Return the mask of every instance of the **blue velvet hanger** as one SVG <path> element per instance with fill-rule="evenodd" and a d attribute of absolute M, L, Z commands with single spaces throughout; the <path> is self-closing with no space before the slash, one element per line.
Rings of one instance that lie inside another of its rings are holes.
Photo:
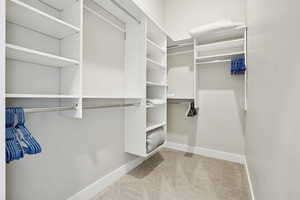
<path fill-rule="evenodd" d="M 25 127 L 25 114 L 23 108 L 19 107 L 15 108 L 15 110 L 17 118 L 17 124 L 15 127 L 20 130 L 21 135 L 20 133 L 19 138 L 21 142 L 22 140 L 22 146 L 26 154 L 36 154 L 41 152 L 42 150 L 40 145 L 39 144 L 31 134 L 29 130 Z"/>
<path fill-rule="evenodd" d="M 6 111 L 6 128 L 5 132 L 6 136 L 6 162 L 8 163 L 14 160 L 16 160 L 24 157 L 24 153 L 22 148 L 17 138 L 16 132 L 17 134 L 17 132 L 14 126 L 15 118 L 14 108 L 7 108 Z"/>

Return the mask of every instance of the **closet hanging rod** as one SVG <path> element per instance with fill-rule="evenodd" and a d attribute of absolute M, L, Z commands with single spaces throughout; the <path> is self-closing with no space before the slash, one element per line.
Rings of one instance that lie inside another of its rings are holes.
<path fill-rule="evenodd" d="M 225 59 L 227 60 L 218 60 L 203 62 L 199 62 L 195 64 L 199 65 L 207 64 L 220 63 L 227 62 L 231 62 L 231 60 L 229 59 Z"/>
<path fill-rule="evenodd" d="M 194 53 L 194 50 L 189 50 L 191 51 L 183 51 L 171 53 L 166 54 L 169 56 L 172 56 L 184 54 L 189 54 Z"/>
<path fill-rule="evenodd" d="M 83 6 L 85 10 L 89 11 L 89 12 L 97 17 L 102 20 L 109 24 L 118 30 L 124 33 L 126 32 L 124 28 L 122 28 L 110 20 L 103 16 L 99 14 L 94 10 L 90 8 L 85 5 Z"/>
<path fill-rule="evenodd" d="M 116 1 L 114 0 L 109 0 L 120 9 L 123 11 L 129 16 L 133 19 L 139 24 L 143 23 L 142 22 L 130 12 L 121 5 Z"/>
<path fill-rule="evenodd" d="M 76 110 L 79 107 L 75 106 L 66 106 L 62 107 L 57 107 L 39 108 L 24 108 L 24 112 L 27 113 L 47 112 L 58 111 Z M 139 103 L 130 103 L 128 104 L 119 104 L 107 105 L 89 106 L 83 106 L 83 109 L 98 109 L 109 108 L 122 107 L 126 107 L 137 106 L 141 104 Z"/>

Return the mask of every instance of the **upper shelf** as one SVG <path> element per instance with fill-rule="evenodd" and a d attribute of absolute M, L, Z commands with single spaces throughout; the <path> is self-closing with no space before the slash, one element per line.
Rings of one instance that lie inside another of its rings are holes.
<path fill-rule="evenodd" d="M 154 69 L 164 69 L 162 70 L 166 69 L 166 66 L 163 65 L 153 60 L 148 58 L 147 61 L 147 67 Z"/>
<path fill-rule="evenodd" d="M 197 45 L 196 47 L 197 51 L 208 51 L 221 49 L 238 48 L 238 47 L 243 48 L 244 43 L 244 39 L 242 38 L 240 39 L 228 40 L 220 42 L 213 43 L 202 45 Z"/>
<path fill-rule="evenodd" d="M 18 0 L 8 0 L 6 6 L 7 12 L 6 16 L 8 21 L 16 24 L 24 26 L 47 35 L 49 35 L 58 39 L 61 39 L 67 36 L 80 32 L 80 29 L 59 19 L 39 10 L 24 3 Z"/>
<path fill-rule="evenodd" d="M 209 61 L 223 59 L 231 59 L 233 56 L 244 55 L 244 52 L 242 51 L 240 52 L 235 52 L 220 54 L 214 55 L 204 56 L 198 57 L 196 58 L 197 62 L 198 63 L 204 61 Z"/>
<path fill-rule="evenodd" d="M 79 62 L 75 60 L 58 56 L 38 51 L 10 44 L 6 44 L 6 57 L 10 59 L 22 61 L 32 63 L 48 66 L 57 67 L 65 67 L 77 65 L 79 64 Z"/>
<path fill-rule="evenodd" d="M 167 87 L 167 84 L 161 83 L 151 82 L 147 81 L 147 86 L 152 86 L 163 87 Z"/>
<path fill-rule="evenodd" d="M 6 93 L 6 98 L 40 98 L 55 99 L 59 99 L 63 98 L 70 99 L 68 98 L 72 99 L 79 98 L 81 97 L 74 95 L 59 95 L 43 94 L 18 94 L 10 93 Z"/>
<path fill-rule="evenodd" d="M 197 37 L 196 40 L 197 45 L 205 44 L 215 42 L 227 40 L 231 40 L 241 38 L 243 38 L 245 32 L 246 26 L 242 25 L 234 28 L 222 30 L 213 33 L 201 35 L 201 37 Z"/>
<path fill-rule="evenodd" d="M 147 44 L 149 48 L 155 48 L 161 52 L 164 53 L 166 53 L 166 50 L 161 47 L 157 44 L 149 39 L 147 39 Z"/>

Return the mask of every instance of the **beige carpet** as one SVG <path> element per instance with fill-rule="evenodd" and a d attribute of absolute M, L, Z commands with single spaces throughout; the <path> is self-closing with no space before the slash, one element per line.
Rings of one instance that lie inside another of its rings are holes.
<path fill-rule="evenodd" d="M 250 196 L 244 166 L 229 162 L 176 151 L 165 149 L 146 161 L 128 174 L 123 177 L 117 182 L 103 191 L 91 200 L 251 200 Z"/>

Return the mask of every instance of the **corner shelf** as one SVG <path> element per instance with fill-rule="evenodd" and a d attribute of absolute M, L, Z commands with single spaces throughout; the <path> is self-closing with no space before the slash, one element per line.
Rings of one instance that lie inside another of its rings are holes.
<path fill-rule="evenodd" d="M 151 123 L 147 122 L 150 124 L 147 125 L 146 132 L 148 132 L 155 129 L 165 126 L 167 124 L 165 122 L 159 123 L 154 124 L 156 123 Z"/>
<path fill-rule="evenodd" d="M 79 65 L 79 61 L 78 61 L 71 59 L 50 54 L 35 50 L 26 48 L 19 46 L 10 44 L 6 44 L 6 57 L 10 59 L 28 62 L 47 66 L 58 67 L 66 67 L 74 65 Z"/>
<path fill-rule="evenodd" d="M 167 87 L 167 84 L 159 83 L 151 82 L 147 81 L 147 86 L 151 87 L 149 86 L 163 87 Z"/>
<path fill-rule="evenodd" d="M 166 51 L 161 47 L 157 44 L 151 40 L 149 39 L 147 39 L 147 44 L 149 48 L 150 46 L 157 49 L 158 50 L 162 53 L 166 53 Z"/>
<path fill-rule="evenodd" d="M 80 29 L 77 27 L 67 23 L 59 19 L 37 9 L 18 0 L 7 0 L 7 21 L 33 29 L 44 34 L 49 35 L 58 39 L 61 39 L 67 36 L 80 32 Z"/>
<path fill-rule="evenodd" d="M 158 69 L 165 70 L 166 68 L 167 67 L 151 59 L 147 58 L 147 67 L 153 69 Z"/>

